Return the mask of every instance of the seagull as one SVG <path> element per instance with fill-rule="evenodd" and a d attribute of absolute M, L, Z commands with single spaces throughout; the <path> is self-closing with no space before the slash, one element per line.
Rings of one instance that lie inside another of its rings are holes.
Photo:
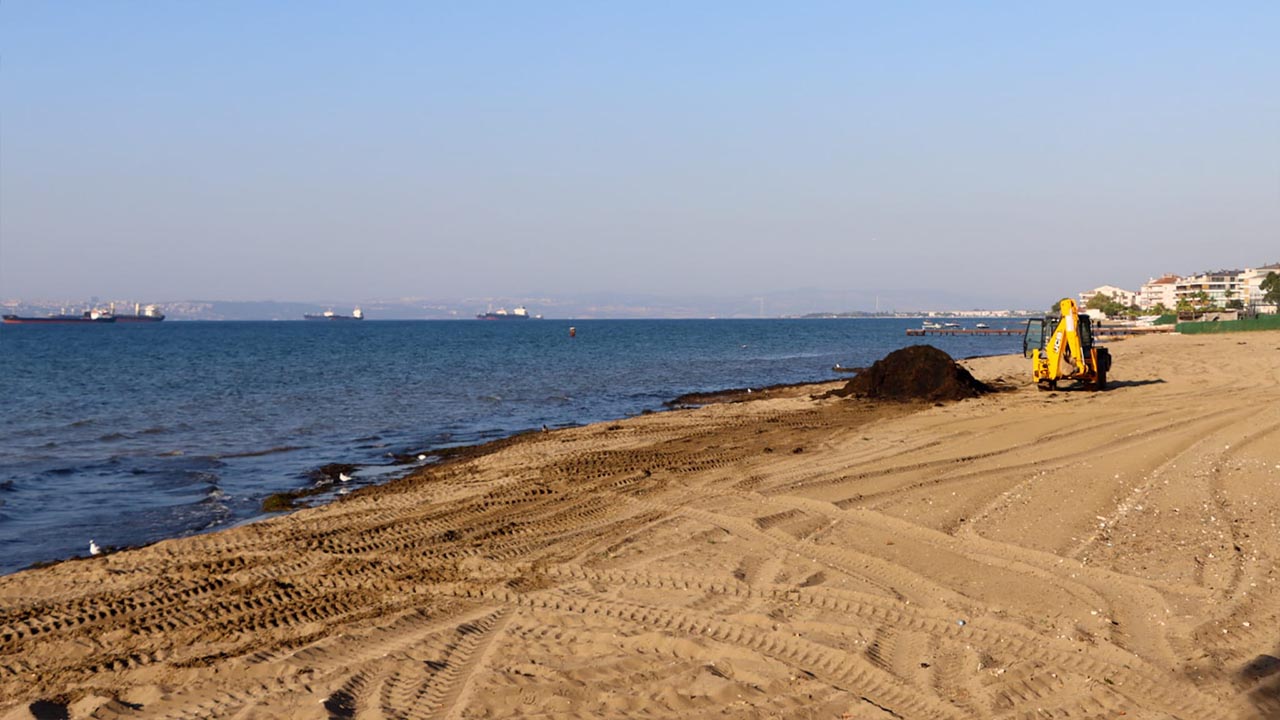
<path fill-rule="evenodd" d="M 344 473 L 340 473 L 338 477 L 339 481 L 343 482 L 347 482 L 351 480 L 351 476 Z"/>
<path fill-rule="evenodd" d="M 545 424 L 544 423 L 541 427 L 541 431 L 544 433 L 549 432 L 549 427 Z"/>
<path fill-rule="evenodd" d="M 417 460 L 420 461 L 424 461 L 429 457 L 425 454 L 418 454 L 417 456 Z"/>
<path fill-rule="evenodd" d="M 90 555 L 95 556 L 101 554 L 102 550 L 96 543 L 95 541 L 91 539 L 89 545 L 89 549 Z"/>

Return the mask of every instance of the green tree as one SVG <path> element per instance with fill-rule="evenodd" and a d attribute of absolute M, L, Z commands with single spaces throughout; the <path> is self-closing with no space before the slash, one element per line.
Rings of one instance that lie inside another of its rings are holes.
<path fill-rule="evenodd" d="M 1156 305 L 1151 308 L 1150 313 L 1163 316 L 1171 313 L 1171 310 L 1169 309 L 1161 303 L 1157 303 Z"/>
<path fill-rule="evenodd" d="M 1243 301 L 1237 298 L 1229 300 L 1226 304 L 1226 309 L 1242 310 L 1244 309 L 1244 305 Z"/>
<path fill-rule="evenodd" d="M 1267 276 L 1262 280 L 1260 287 L 1263 293 L 1263 299 L 1269 304 L 1275 305 L 1280 304 L 1280 274 L 1273 272 L 1269 272 Z"/>
<path fill-rule="evenodd" d="M 1130 314 L 1132 310 L 1137 310 L 1132 306 L 1126 306 L 1114 297 L 1105 293 L 1098 293 L 1090 299 L 1086 305 L 1086 309 L 1095 309 L 1100 310 L 1109 317 L 1113 317 L 1117 316 Z"/>

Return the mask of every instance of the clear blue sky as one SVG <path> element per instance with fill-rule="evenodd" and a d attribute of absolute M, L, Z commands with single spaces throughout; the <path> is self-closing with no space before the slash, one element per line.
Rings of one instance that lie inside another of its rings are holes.
<path fill-rule="evenodd" d="M 1280 261 L 1280 2 L 913 3 L 413 2 L 8 2 L 0 9 L 0 297 L 134 297 L 146 300 L 378 298 L 618 292 L 757 294 L 806 287 L 904 294 L 921 285 L 1038 308 L 1047 299 L 1105 283 L 1133 286 L 1156 274 Z"/>

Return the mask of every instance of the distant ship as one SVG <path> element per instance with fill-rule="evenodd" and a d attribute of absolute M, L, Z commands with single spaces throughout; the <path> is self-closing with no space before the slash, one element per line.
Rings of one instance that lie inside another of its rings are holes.
<path fill-rule="evenodd" d="M 79 315 L 65 313 L 40 317 L 22 317 L 12 314 L 6 314 L 0 317 L 4 324 L 71 324 L 94 323 L 113 323 L 117 321 L 116 317 L 109 313 L 103 313 L 96 310 L 88 310 Z"/>
<path fill-rule="evenodd" d="M 335 314 L 332 310 L 326 311 L 322 314 L 304 314 L 304 319 L 309 321 L 313 320 L 320 321 L 330 320 L 337 321 L 363 320 L 364 318 L 362 311 L 359 307 L 356 307 L 350 316 L 341 315 Z"/>
<path fill-rule="evenodd" d="M 520 306 L 509 312 L 501 307 L 496 311 L 492 311 L 476 315 L 476 319 L 487 320 L 516 320 L 541 319 L 541 315 L 530 315 L 525 307 Z"/>
<path fill-rule="evenodd" d="M 165 320 L 165 315 L 159 312 L 156 305 L 147 305 L 144 307 L 139 304 L 135 303 L 134 314 L 119 314 L 114 311 L 114 304 L 110 313 L 117 322 L 159 322 Z"/>

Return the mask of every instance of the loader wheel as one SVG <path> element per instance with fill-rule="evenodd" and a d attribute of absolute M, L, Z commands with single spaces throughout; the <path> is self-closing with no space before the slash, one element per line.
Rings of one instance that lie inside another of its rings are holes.
<path fill-rule="evenodd" d="M 1107 384 L 1107 373 L 1106 366 L 1110 363 L 1104 363 L 1097 371 L 1096 390 L 1101 391 L 1106 390 Z"/>

